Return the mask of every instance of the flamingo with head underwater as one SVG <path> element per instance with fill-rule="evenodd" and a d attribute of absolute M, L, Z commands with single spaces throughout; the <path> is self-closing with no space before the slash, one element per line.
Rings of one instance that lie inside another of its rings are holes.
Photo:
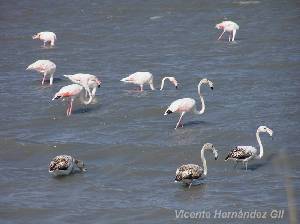
<path fill-rule="evenodd" d="M 121 81 L 127 83 L 131 83 L 136 84 L 140 86 L 140 91 L 143 91 L 143 85 L 145 84 L 149 84 L 151 89 L 151 90 L 155 90 L 153 82 L 153 77 L 152 73 L 148 72 L 136 72 L 120 80 Z M 170 81 L 175 87 L 177 90 L 178 86 L 178 83 L 175 77 L 173 77 L 167 76 L 163 78 L 161 82 L 161 86 L 160 90 L 163 90 L 165 82 L 166 79 Z"/>
<path fill-rule="evenodd" d="M 235 41 L 235 38 L 237 30 L 239 30 L 239 25 L 232 21 L 222 21 L 222 22 L 218 24 L 217 23 L 215 27 L 218 29 L 222 29 L 223 31 L 221 35 L 219 36 L 218 40 L 220 40 L 222 36 L 225 32 L 229 32 L 229 42 L 232 41 L 232 42 Z"/>
<path fill-rule="evenodd" d="M 37 60 L 37 61 L 29 65 L 26 69 L 27 70 L 33 70 L 43 74 L 42 84 L 43 86 L 46 76 L 49 75 L 50 77 L 50 85 L 54 84 L 53 83 L 53 77 L 54 73 L 56 70 L 56 66 L 52 61 L 48 60 Z"/>
<path fill-rule="evenodd" d="M 78 167 L 81 172 L 85 172 L 87 170 L 85 167 L 84 163 L 80 160 L 78 160 L 69 155 L 58 155 L 51 160 L 48 171 L 51 175 L 56 176 L 63 176 L 71 174 L 75 170 L 75 166 Z"/>
<path fill-rule="evenodd" d="M 46 31 L 42 31 L 44 32 L 40 32 L 32 36 L 32 39 L 38 39 L 43 41 L 44 46 L 46 46 L 47 43 L 50 43 L 51 46 L 54 46 L 55 44 L 55 42 L 57 38 L 56 39 L 56 34 L 52 32 Z"/>
<path fill-rule="evenodd" d="M 99 88 L 101 84 L 101 81 L 94 75 L 89 74 L 77 73 L 78 74 L 70 75 L 63 75 L 74 83 L 78 84 L 84 87 L 84 88 L 88 94 L 89 95 L 89 99 L 88 101 L 84 101 L 84 104 L 88 104 L 92 102 L 92 101 L 95 97 L 96 92 L 97 88 Z"/>
<path fill-rule="evenodd" d="M 167 115 L 175 112 L 181 114 L 179 120 L 176 125 L 175 129 L 177 129 L 180 124 L 183 128 L 183 124 L 181 122 L 183 117 L 185 113 L 190 112 L 192 112 L 199 115 L 203 114 L 205 110 L 205 104 L 204 99 L 200 91 L 201 85 L 204 84 L 209 85 L 212 90 L 213 90 L 213 82 L 205 78 L 201 80 L 198 85 L 198 93 L 201 101 L 202 107 L 200 111 L 199 112 L 196 108 L 196 102 L 194 99 L 190 98 L 186 98 L 178 99 L 171 103 L 171 104 L 167 109 L 164 114 L 165 115 Z"/>
<path fill-rule="evenodd" d="M 262 133 L 268 133 L 272 138 L 273 134 L 273 131 L 269 128 L 266 126 L 261 126 L 257 129 L 256 133 L 256 137 L 260 148 L 259 150 L 259 154 L 257 154 L 257 150 L 255 147 L 251 146 L 237 146 L 229 152 L 230 153 L 226 156 L 225 161 L 229 160 L 234 160 L 236 163 L 241 162 L 245 165 L 246 171 L 247 169 L 247 165 L 249 160 L 256 159 L 261 159 L 263 156 L 264 150 L 263 152 L 263 147 L 259 134 Z"/>
<path fill-rule="evenodd" d="M 85 94 L 81 85 L 76 84 L 72 84 L 63 87 L 55 94 L 52 100 L 59 99 L 61 98 L 63 101 L 66 97 L 68 100 L 68 104 L 66 114 L 67 112 L 67 116 L 70 116 L 72 112 L 73 104 L 73 102 L 78 96 L 83 104 L 85 102 L 84 98 Z"/>

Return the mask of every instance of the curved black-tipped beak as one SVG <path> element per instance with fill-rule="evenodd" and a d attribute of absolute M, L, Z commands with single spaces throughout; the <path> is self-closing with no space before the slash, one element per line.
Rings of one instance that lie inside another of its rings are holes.
<path fill-rule="evenodd" d="M 218 157 L 219 156 L 215 157 L 215 160 L 219 159 L 218 158 Z"/>
<path fill-rule="evenodd" d="M 211 90 L 213 90 L 214 89 L 212 85 Z"/>
<path fill-rule="evenodd" d="M 63 96 L 57 96 L 53 99 L 58 99 L 62 97 Z"/>
<path fill-rule="evenodd" d="M 175 88 L 178 89 L 178 86 L 176 84 Z"/>
<path fill-rule="evenodd" d="M 99 89 L 101 85 L 99 83 L 98 87 Z"/>

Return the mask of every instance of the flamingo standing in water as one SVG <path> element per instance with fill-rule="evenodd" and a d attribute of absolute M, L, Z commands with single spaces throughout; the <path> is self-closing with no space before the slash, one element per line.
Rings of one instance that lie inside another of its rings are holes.
<path fill-rule="evenodd" d="M 248 161 L 255 158 L 256 159 L 261 159 L 263 156 L 263 146 L 261 142 L 259 134 L 262 132 L 264 133 L 268 133 L 272 138 L 273 132 L 270 128 L 269 128 L 265 126 L 261 126 L 257 129 L 256 136 L 260 149 L 260 151 L 258 155 L 257 154 L 257 150 L 255 147 L 251 146 L 237 146 L 229 152 L 229 153 L 225 159 L 225 161 L 229 160 L 230 159 L 236 161 L 236 166 L 238 162 L 244 162 L 242 163 L 246 166 L 245 167 L 247 171 L 247 167 Z"/>
<path fill-rule="evenodd" d="M 214 155 L 216 161 L 218 158 L 218 153 L 214 146 L 210 143 L 205 143 L 207 144 L 204 144 L 201 150 L 201 158 L 203 166 L 203 168 L 198 165 L 194 164 L 188 164 L 180 166 L 176 171 L 175 182 L 182 182 L 189 186 L 189 188 L 190 188 L 194 180 L 199 180 L 205 178 L 207 175 L 207 167 L 206 160 L 204 155 L 204 151 L 208 150 L 212 152 Z"/>
<path fill-rule="evenodd" d="M 48 171 L 51 175 L 56 176 L 63 176 L 71 174 L 75 169 L 75 166 L 79 168 L 79 170 L 83 172 L 87 170 L 86 169 L 84 163 L 80 160 L 78 160 L 69 155 L 58 155 L 52 159 L 49 165 L 49 169 Z"/>
<path fill-rule="evenodd" d="M 73 103 L 73 102 L 79 95 L 81 103 L 82 102 L 84 102 L 84 96 L 83 87 L 80 85 L 76 84 L 73 84 L 62 87 L 57 93 L 56 93 L 52 100 L 58 99 L 61 98 L 64 100 L 66 98 L 68 98 L 68 102 L 67 111 L 66 109 L 67 116 L 70 116 L 72 111 Z"/>
<path fill-rule="evenodd" d="M 135 84 L 140 85 L 140 91 L 143 91 L 143 85 L 145 84 L 149 84 L 151 89 L 151 90 L 155 90 L 153 83 L 153 77 L 152 73 L 148 72 L 136 72 L 124 78 L 120 80 L 120 81 L 128 83 L 132 83 Z M 161 86 L 160 90 L 163 90 L 164 84 L 166 79 L 168 79 L 176 88 L 176 89 L 178 88 L 178 84 L 177 80 L 173 77 L 164 77 L 161 82 Z"/>
<path fill-rule="evenodd" d="M 218 40 L 220 40 L 220 39 L 225 32 L 229 32 L 229 42 L 232 41 L 236 40 L 235 39 L 236 33 L 238 29 L 239 31 L 239 25 L 232 21 L 222 21 L 221 23 L 217 24 L 216 23 L 216 28 L 218 29 L 222 29 L 223 31 L 221 35 L 219 36 Z"/>
<path fill-rule="evenodd" d="M 50 43 L 51 46 L 54 46 L 55 42 L 57 38 L 56 39 L 56 34 L 52 32 L 46 31 L 42 32 L 40 32 L 32 36 L 32 39 L 38 39 L 43 41 L 45 47 L 47 43 Z"/>
<path fill-rule="evenodd" d="M 50 85 L 54 84 L 53 83 L 53 77 L 54 73 L 56 70 L 56 66 L 52 61 L 48 60 L 39 60 L 28 66 L 26 70 L 33 70 L 43 74 L 42 85 L 44 84 L 45 79 L 46 75 L 50 75 Z"/>
<path fill-rule="evenodd" d="M 96 93 L 97 87 L 99 88 L 101 84 L 101 82 L 95 75 L 79 73 L 78 74 L 70 75 L 63 75 L 66 77 L 71 80 L 71 81 L 84 87 L 86 91 L 89 95 L 89 99 L 88 101 L 84 101 L 85 104 L 87 104 L 91 103 L 94 98 Z M 91 90 L 92 88 L 92 92 Z"/>
<path fill-rule="evenodd" d="M 192 112 L 199 115 L 203 114 L 205 110 L 205 106 L 204 99 L 200 91 L 201 85 L 204 84 L 208 84 L 213 91 L 213 82 L 205 78 L 201 80 L 198 85 L 198 93 L 201 101 L 202 107 L 203 108 L 199 111 L 197 111 L 196 106 L 196 102 L 194 99 L 190 98 L 184 98 L 176 100 L 173 102 L 171 104 L 165 112 L 164 115 L 166 115 L 170 114 L 174 112 L 181 113 L 179 120 L 176 125 L 175 129 L 177 129 L 180 124 L 183 128 L 183 124 L 181 123 L 183 115 L 188 112 Z"/>

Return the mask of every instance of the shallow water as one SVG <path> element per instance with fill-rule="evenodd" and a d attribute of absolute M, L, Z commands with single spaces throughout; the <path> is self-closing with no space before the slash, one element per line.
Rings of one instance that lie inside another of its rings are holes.
<path fill-rule="evenodd" d="M 284 223 L 296 221 L 299 202 L 300 173 L 299 168 L 299 118 L 300 108 L 299 5 L 297 1 L 170 1 L 56 1 L 13 1 L 1 2 L 0 29 L 1 57 L 0 70 L 1 92 L 0 131 L 0 223 L 175 223 L 222 223 L 254 223 L 253 219 L 176 219 L 175 210 L 198 211 L 210 212 L 213 217 L 215 211 L 260 211 L 285 210 L 283 219 L 254 219 L 262 223 Z M 69 83 L 62 75 L 80 72 L 95 74 L 103 81 L 102 86 L 97 92 L 98 103 L 87 107 L 77 104 L 71 117 L 65 117 L 65 104 L 59 101 L 50 101 L 57 90 Z M 219 160 L 214 161 L 212 155 L 207 154 L 208 166 L 208 177 L 201 184 L 188 189 L 173 182 L 176 168 L 183 163 L 200 163 L 200 149 L 205 142 L 212 142 L 219 151 Z M 189 114 L 184 116 L 184 128 L 174 130 L 179 115 L 163 116 L 164 111 L 173 100 L 185 97 L 197 98 L 197 83 L 205 76 L 214 82 L 215 89 L 202 88 L 206 103 L 206 112 L 201 116 Z M 267 135 L 261 135 L 265 150 L 263 160 L 251 161 L 247 172 L 240 167 L 234 170 L 231 162 L 223 162 L 227 152 L 235 145 L 256 145 L 255 132 L 259 125 L 266 125 L 274 130 L 274 140 Z M 165 73 L 175 75 L 180 84 L 177 91 L 168 82 L 165 91 L 150 91 L 148 85 L 143 93 L 132 91 L 136 86 L 120 83 L 121 77 L 137 71 L 151 71 L 154 75 L 156 89 Z M 63 178 L 52 178 L 47 171 L 48 162 L 57 154 L 69 154 L 86 162 L 88 172 Z M 27 66 L 38 59 L 51 59 L 57 66 L 53 87 L 39 85 L 41 76 L 33 72 L 24 71 Z M 213 28 L 215 24 L 226 18 L 237 22 L 240 26 L 235 43 L 227 43 L 227 37 L 217 42 L 220 31 Z M 30 35 L 43 30 L 54 31 L 58 38 L 56 46 L 52 49 L 41 48 L 41 42 L 32 40 Z"/>

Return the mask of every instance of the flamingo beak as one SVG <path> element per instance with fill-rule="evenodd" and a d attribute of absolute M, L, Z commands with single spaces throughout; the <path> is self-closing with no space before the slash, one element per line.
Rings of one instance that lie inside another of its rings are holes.
<path fill-rule="evenodd" d="M 165 116 L 172 113 L 172 111 L 171 110 L 167 110 L 164 114 Z"/>
<path fill-rule="evenodd" d="M 63 96 L 57 96 L 52 99 L 52 100 L 61 98 Z"/>
<path fill-rule="evenodd" d="M 211 88 L 212 91 L 214 89 L 212 85 Z"/>

